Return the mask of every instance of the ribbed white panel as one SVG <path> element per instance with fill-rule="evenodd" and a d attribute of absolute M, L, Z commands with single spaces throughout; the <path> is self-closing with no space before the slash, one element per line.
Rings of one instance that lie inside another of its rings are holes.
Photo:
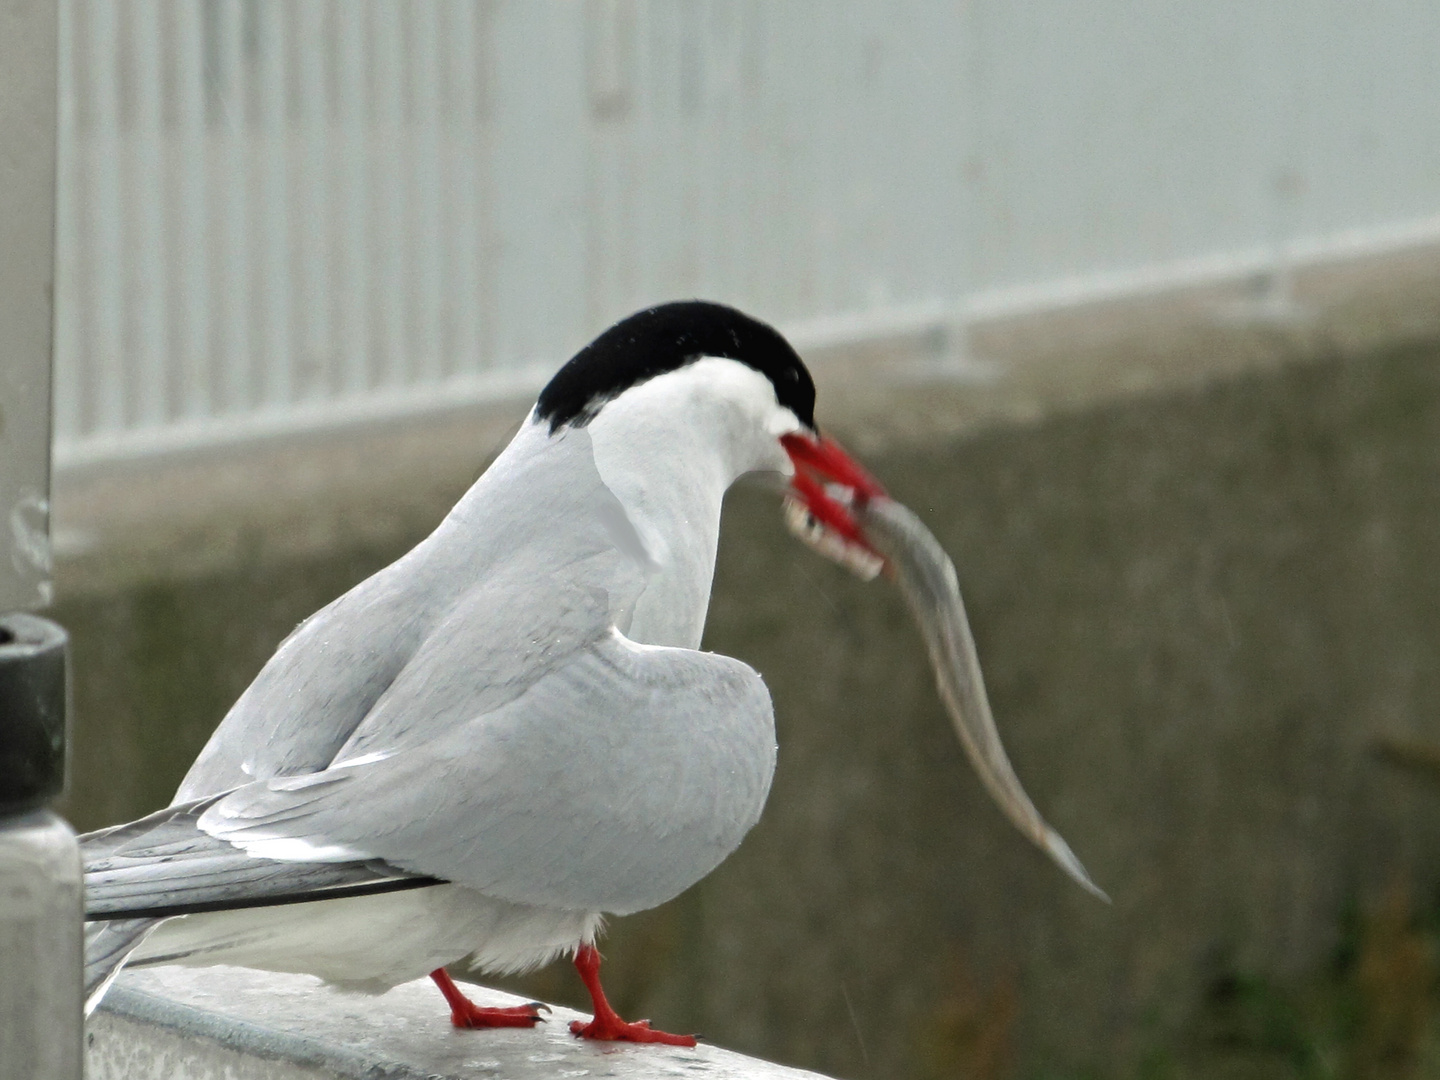
<path fill-rule="evenodd" d="M 292 118 L 290 87 L 296 85 L 297 111 L 324 109 L 323 63 L 292 64 L 290 22 L 318 11 L 316 0 L 252 0 L 247 42 L 254 55 L 246 58 L 254 79 L 250 97 L 254 112 L 246 129 L 256 158 L 250 190 L 253 201 L 254 279 L 252 355 L 259 361 L 253 368 L 251 399 L 258 407 L 281 408 L 294 401 L 314 361 L 294 348 L 295 322 L 292 304 L 297 286 L 292 235 L 305 224 L 316 207 L 293 182 L 296 160 L 324 150 L 324 124 L 297 125 Z M 323 26 L 312 21 L 311 26 L 302 21 L 301 41 L 324 41 Z M 296 125 L 305 133 L 300 140 L 291 136 Z M 303 261 L 324 266 L 322 252 L 318 258 Z M 302 291 L 300 312 L 307 310 Z"/>
<path fill-rule="evenodd" d="M 724 299 L 786 324 L 818 318 L 846 326 L 917 310 L 956 313 L 1245 265 L 1282 279 L 1293 260 L 1348 235 L 1403 238 L 1432 227 L 1440 206 L 1440 10 L 1428 0 L 1220 0 L 1194 5 L 926 0 L 410 0 L 62 0 L 61 139 L 57 296 L 57 452 L 62 463 L 241 433 L 487 394 L 517 371 L 556 365 L 605 322 L 651 301 L 694 294 Z"/>
<path fill-rule="evenodd" d="M 289 297 L 294 306 L 292 318 L 292 357 L 286 374 L 273 383 L 276 401 L 322 400 L 343 388 L 331 295 L 338 260 L 330 239 L 341 204 L 332 189 L 338 174 L 336 125 L 337 49 L 315 50 L 312 42 L 329 41 L 336 28 L 334 5 L 324 0 L 302 0 L 298 3 L 274 0 L 277 11 L 290 13 L 294 31 L 287 54 L 293 95 L 289 98 L 282 130 L 291 154 L 286 178 L 294 181 L 293 192 L 281 192 L 294 209 L 288 247 L 292 270 Z"/>
<path fill-rule="evenodd" d="M 95 0 L 89 7 L 84 55 L 86 71 L 87 117 L 92 126 L 91 153 L 82 170 L 88 197 L 89 237 L 92 262 L 86 277 L 86 341 L 84 387 L 90 400 L 85 420 L 87 429 L 104 435 L 127 429 L 125 370 L 128 351 L 124 339 L 124 291 L 134 274 L 125 272 L 133 260 L 126 257 L 124 241 L 124 202 L 122 192 L 118 48 L 119 20 L 116 0 Z M 64 273 L 65 267 L 57 267 L 57 276 Z"/>
<path fill-rule="evenodd" d="M 173 128 L 169 135 L 172 150 L 167 160 L 173 179 L 174 231 L 169 253 L 174 285 L 173 384 L 175 389 L 173 421 L 196 423 L 212 416 L 217 400 L 212 348 L 212 328 L 216 320 L 212 302 L 217 292 L 212 286 L 213 218 L 209 204 L 211 162 L 214 152 L 208 135 L 206 93 L 207 40 L 200 5 L 186 0 L 173 0 L 171 8 L 173 73 Z"/>
<path fill-rule="evenodd" d="M 369 16 L 364 4 L 337 2 L 331 7 L 335 97 L 332 111 L 336 153 L 334 171 L 320 197 L 328 200 L 334 226 L 332 273 L 327 283 L 332 291 L 325 308 L 332 314 L 333 334 L 327 344 L 335 364 L 328 387 L 332 393 L 346 397 L 361 395 L 371 386 L 371 261 L 366 245 L 378 222 L 372 206 L 370 85 L 367 78 L 369 54 Z M 322 280 L 317 274 L 311 281 L 319 288 Z"/>

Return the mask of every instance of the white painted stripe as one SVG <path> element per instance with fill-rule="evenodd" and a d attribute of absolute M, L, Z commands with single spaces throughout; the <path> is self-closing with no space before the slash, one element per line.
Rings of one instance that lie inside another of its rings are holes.
<path fill-rule="evenodd" d="M 125 431 L 55 446 L 54 465 L 58 473 L 82 471 L 91 466 L 244 445 L 276 438 L 333 431 L 448 413 L 499 402 L 532 400 L 555 370 L 555 364 L 510 367 L 459 377 L 431 386 L 391 389 L 354 398 L 300 404 L 284 410 L 254 411 L 224 417 L 177 423 L 156 429 Z"/>
<path fill-rule="evenodd" d="M 124 212 L 134 226 L 127 245 L 127 327 L 125 345 L 126 425 L 150 428 L 164 423 L 170 416 L 168 291 L 170 262 L 165 257 L 167 178 L 162 159 L 161 14 L 158 0 L 132 0 L 125 8 L 125 32 L 130 44 L 128 74 L 131 92 L 123 185 L 129 204 Z"/>
<path fill-rule="evenodd" d="M 93 0 L 89 7 L 87 112 L 92 122 L 87 140 L 91 147 L 87 181 L 93 232 L 94 266 L 87 278 L 87 327 L 88 363 L 85 377 L 92 403 L 85 431 L 109 433 L 126 430 L 124 370 L 124 269 L 127 263 L 124 252 L 120 164 L 119 72 L 116 45 L 120 28 L 116 0 Z"/>
<path fill-rule="evenodd" d="M 256 114 L 247 126 L 253 134 L 248 140 L 257 156 L 255 231 L 259 248 L 255 263 L 256 300 L 253 309 L 256 368 L 251 398 L 266 408 L 288 406 L 294 398 L 295 368 L 307 359 L 292 353 L 294 279 L 291 270 L 291 209 L 298 206 L 302 223 L 314 208 L 291 197 L 292 129 L 288 93 L 292 77 L 288 61 L 291 11 L 289 0 L 259 0 L 254 5 L 253 60 Z M 301 100 L 309 102 L 318 96 L 300 75 Z M 301 63 L 298 74 L 316 69 L 317 63 Z M 314 0 L 299 5 L 298 15 L 313 9 Z M 311 133 L 307 131 L 302 152 L 308 151 Z"/>
<path fill-rule="evenodd" d="M 1243 282 L 1277 269 L 1273 245 L 1258 245 L 1251 248 L 1150 265 L 1128 270 L 1081 275 L 1033 285 L 979 291 L 956 308 L 961 318 L 975 321 L 1042 313 L 1122 299 L 1148 297 L 1182 289 Z M 1286 266 L 1291 273 L 1333 265 L 1350 265 L 1373 259 L 1414 252 L 1422 254 L 1440 246 L 1440 215 L 1347 230 L 1328 235 L 1295 239 L 1288 248 Z"/>
<path fill-rule="evenodd" d="M 367 5 L 339 2 L 331 10 L 335 26 L 336 102 L 339 137 L 337 172 L 330 188 L 338 216 L 335 232 L 334 335 L 331 345 L 336 351 L 340 371 L 330 385 L 330 394 L 344 399 L 365 392 L 371 385 L 370 373 L 373 363 L 371 288 L 371 263 L 369 240 L 374 222 L 370 165 L 370 87 L 366 77 L 369 62 Z"/>
<path fill-rule="evenodd" d="M 176 181 L 175 241 L 170 256 L 174 269 L 177 324 L 175 328 L 177 401 L 176 423 L 194 422 L 211 414 L 214 401 L 212 360 L 211 218 L 208 210 L 210 150 L 207 134 L 205 64 L 206 49 L 201 5 L 183 2 L 173 6 L 175 144 L 171 160 Z"/>

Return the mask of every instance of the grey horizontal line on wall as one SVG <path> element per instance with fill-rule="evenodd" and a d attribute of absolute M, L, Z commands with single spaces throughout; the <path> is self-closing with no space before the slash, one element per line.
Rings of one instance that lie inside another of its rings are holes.
<path fill-rule="evenodd" d="M 893 445 L 953 438 L 986 425 L 1023 422 L 1140 393 L 1190 386 L 1282 363 L 1355 352 L 1440 331 L 1440 219 L 1426 219 L 1407 226 L 1348 233 L 1292 252 L 1282 279 L 1263 276 L 1278 264 L 1259 252 L 1161 267 L 1147 273 L 1098 276 L 1061 286 L 996 291 L 974 298 L 962 312 L 939 300 L 782 326 L 816 373 L 820 422 L 867 455 Z M 132 580 L 205 572 L 246 560 L 279 558 L 412 533 L 420 521 L 436 522 L 514 431 L 536 393 L 563 357 L 429 387 L 57 446 L 52 522 L 59 588 L 64 591 L 108 589 Z"/>
<path fill-rule="evenodd" d="M 854 350 L 946 337 L 959 340 L 1061 314 L 1073 317 L 1122 305 L 1138 317 L 1137 307 L 1212 299 L 1207 313 L 1217 322 L 1312 322 L 1349 295 L 1306 297 L 1300 279 L 1283 283 L 1292 293 L 1277 298 L 1253 295 L 1257 278 L 1286 274 L 1296 279 L 1349 269 L 1371 271 L 1371 279 L 1343 287 L 1342 293 L 1395 291 L 1405 286 L 1395 278 L 1414 274 L 1413 259 L 1440 264 L 1440 216 L 1345 232 L 1327 238 L 1298 241 L 1277 256 L 1276 248 L 1262 248 L 1113 273 L 1088 275 L 1041 285 L 988 290 L 958 305 L 938 301 L 812 319 L 782 327 L 801 352 L 820 368 Z M 504 402 L 528 402 L 563 361 L 562 357 L 457 378 L 427 386 L 403 388 L 277 410 L 263 410 L 56 443 L 55 470 L 61 478 L 116 464 L 235 448 L 271 440 L 413 422 Z M 1248 294 L 1224 300 L 1211 294 L 1226 288 Z M 1024 357 L 1003 357 L 1008 365 L 1024 364 Z M 873 375 L 884 380 L 886 372 L 882 364 Z"/>

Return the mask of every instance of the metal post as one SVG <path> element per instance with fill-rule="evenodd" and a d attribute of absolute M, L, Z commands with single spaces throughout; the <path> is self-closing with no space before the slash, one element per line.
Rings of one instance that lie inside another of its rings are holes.
<path fill-rule="evenodd" d="M 44 805 L 64 787 L 66 701 L 65 631 L 49 620 L 20 613 L 0 617 L 0 974 L 0 1080 L 81 1080 L 83 883 L 77 840 L 68 825 Z"/>
<path fill-rule="evenodd" d="M 48 518 L 50 442 L 57 102 L 57 0 L 0 0 L 0 612 L 44 606 L 51 598 L 51 569 Z"/>
<path fill-rule="evenodd" d="M 0 614 L 0 973 L 0 1080 L 80 1080 L 82 1073 L 82 880 L 77 842 L 68 825 L 44 806 L 63 789 L 67 703 L 64 630 L 31 613 Z M 56 186 L 58 0 L 0 0 L 0 612 L 46 606 L 52 597 L 49 514 L 55 190 Z"/>

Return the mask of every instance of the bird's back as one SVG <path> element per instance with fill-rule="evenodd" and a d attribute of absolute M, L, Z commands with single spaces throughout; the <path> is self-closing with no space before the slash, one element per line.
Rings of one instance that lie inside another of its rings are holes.
<path fill-rule="evenodd" d="M 383 709 L 385 738 L 398 726 L 434 724 L 440 713 L 461 706 L 472 715 L 503 703 L 542 674 L 561 639 L 625 623 L 635 599 L 645 587 L 647 570 L 624 534 L 624 511 L 597 473 L 587 434 L 582 428 L 552 438 L 542 425 L 527 424 L 434 532 L 402 558 L 368 578 L 301 623 L 283 643 L 226 716 L 178 789 L 175 802 L 186 802 L 257 780 L 324 770 L 343 749 L 351 757 L 376 738 L 375 729 L 356 737 L 378 706 Z M 445 700 L 446 687 L 410 669 L 418 658 L 458 652 L 471 673 L 483 672 L 486 678 L 468 680 L 469 701 Z M 575 606 L 577 593 L 594 601 Z"/>

